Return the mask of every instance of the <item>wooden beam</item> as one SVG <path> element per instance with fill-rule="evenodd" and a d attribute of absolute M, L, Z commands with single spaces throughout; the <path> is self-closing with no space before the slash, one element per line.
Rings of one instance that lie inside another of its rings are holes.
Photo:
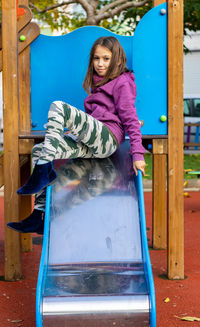
<path fill-rule="evenodd" d="M 32 22 L 27 25 L 20 31 L 18 35 L 18 40 L 21 35 L 25 36 L 25 41 L 21 42 L 20 40 L 19 43 L 18 52 L 21 53 L 27 47 L 40 35 L 40 31 L 39 26 L 35 23 Z M 2 49 L 0 52 L 0 71 L 2 71 Z"/>
<path fill-rule="evenodd" d="M 19 43 L 19 53 L 20 53 L 34 41 L 40 34 L 40 29 L 38 25 L 36 23 L 32 22 L 27 25 L 18 33 Z M 20 36 L 23 36 L 21 35 L 25 36 L 25 39 L 22 43 L 20 40 Z"/>
<path fill-rule="evenodd" d="M 153 166 L 152 164 L 153 169 L 152 200 L 152 211 L 153 215 L 152 224 L 152 230 L 153 248 L 158 249 L 166 249 L 167 245 L 167 207 L 166 188 L 166 184 L 167 178 L 166 180 L 167 157 L 167 148 L 168 140 L 164 139 L 153 139 Z"/>
<path fill-rule="evenodd" d="M 184 146 L 195 147 L 200 147 L 200 143 L 190 142 L 186 142 L 185 141 Z"/>
<path fill-rule="evenodd" d="M 183 120 L 183 0 L 168 0 L 168 277 L 171 279 L 184 279 L 184 226 L 183 203 L 183 125 L 184 127 Z"/>
<path fill-rule="evenodd" d="M 154 7 L 159 5 L 167 1 L 165 0 L 153 0 L 153 5 Z"/>
<path fill-rule="evenodd" d="M 19 133 L 23 132 L 27 134 L 31 132 L 31 106 L 30 101 L 31 97 L 30 92 L 30 46 L 27 46 L 24 50 L 20 52 L 19 57 L 19 104 L 20 108 L 19 119 Z M 19 216 L 21 220 L 22 220 L 30 215 L 32 211 L 32 196 L 27 196 L 25 197 L 20 197 L 20 205 Z M 32 148 L 34 144 L 34 140 L 19 140 L 19 154 L 31 154 Z M 22 252 L 32 251 L 32 238 L 31 234 L 21 234 L 21 246 Z M 28 156 L 29 160 L 23 167 L 20 171 L 21 185 L 23 185 L 26 181 L 30 175 L 31 169 L 31 155 Z M 22 28 L 20 28 L 21 32 L 26 35 L 26 32 L 29 36 L 29 42 L 30 40 L 30 24 L 25 24 L 25 19 L 24 15 L 19 17 L 18 24 L 18 29 L 19 29 L 20 19 Z M 27 0 L 20 0 L 20 7 L 27 8 L 29 1 Z M 37 35 L 40 33 L 39 26 L 34 27 L 34 31 L 37 31 Z M 29 16 L 29 22 L 30 20 L 30 9 L 26 10 L 26 15 Z M 32 40 L 36 36 L 32 30 Z M 23 30 L 23 26 L 27 26 L 28 30 Z"/>
<path fill-rule="evenodd" d="M 167 154 L 168 152 L 168 140 L 166 139 L 153 139 L 152 145 L 153 145 L 152 153 L 155 154 Z"/>
<path fill-rule="evenodd" d="M 19 204 L 20 212 L 20 218 L 21 220 L 27 217 L 31 213 L 32 209 L 32 198 L 31 196 L 28 196 L 24 197 L 20 197 L 20 206 Z M 20 168 L 23 173 L 21 173 L 21 185 L 22 183 L 23 185 L 30 175 L 31 166 L 30 163 L 30 156 L 20 156 Z M 22 252 L 32 251 L 32 241 L 31 234 L 21 234 L 21 248 Z M 3 175 L 3 156 L 4 155 L 0 156 L 0 187 L 4 186 Z"/>
<path fill-rule="evenodd" d="M 29 216 L 32 210 L 32 196 L 30 196 L 22 197 L 24 196 L 20 197 L 20 219 L 22 220 Z M 32 238 L 30 233 L 26 234 L 22 233 L 21 236 L 21 248 L 22 252 L 27 252 L 32 250 Z M 26 182 L 30 175 L 31 169 L 31 162 L 30 157 L 29 155 L 29 159 L 26 163 L 21 169 L 21 185 L 22 185 Z"/>
<path fill-rule="evenodd" d="M 19 142 L 19 154 L 21 155 L 30 154 L 32 153 L 32 149 L 34 145 L 34 140 L 32 139 L 20 139 Z"/>
<path fill-rule="evenodd" d="M 0 186 L 1 188 L 4 184 L 4 176 L 3 172 L 4 174 L 3 157 L 4 157 L 3 154 L 3 152 L 0 156 Z M 19 164 L 21 169 L 29 160 L 29 156 L 27 155 L 21 155 L 20 158 L 20 162 Z"/>
<path fill-rule="evenodd" d="M 184 123 L 184 127 L 185 126 L 197 127 L 200 126 L 200 123 Z"/>
<path fill-rule="evenodd" d="M 21 16 L 19 16 L 17 23 L 18 31 L 19 31 L 27 25 L 31 21 L 32 17 L 32 13 L 29 7 L 25 5 L 20 5 L 19 8 L 21 8 L 25 9 L 25 14 Z"/>
<path fill-rule="evenodd" d="M 30 133 L 31 129 L 31 115 L 30 94 L 30 47 L 27 47 L 23 52 L 19 54 L 19 102 L 20 106 L 19 121 L 19 133 L 23 132 L 27 134 Z"/>
<path fill-rule="evenodd" d="M 25 10 L 25 14 L 23 16 L 19 16 L 19 18 L 17 22 L 17 29 L 19 33 L 20 31 L 20 30 L 26 26 L 31 20 L 32 19 L 32 15 L 31 11 L 27 6 L 23 5 L 19 7 L 23 7 Z M 2 49 L 0 52 L 0 71 L 2 71 Z M 2 31 L 0 27 L 0 33 L 1 31 L 0 38 L 0 50 L 2 47 L 2 42 L 1 37 Z"/>
<path fill-rule="evenodd" d="M 17 15 L 16 0 L 2 0 L 2 37 L 3 59 L 3 94 L 4 104 L 3 108 L 4 120 L 4 202 L 5 222 L 5 280 L 16 280 L 22 277 L 21 267 L 20 246 L 20 238 L 19 234 L 7 228 L 6 223 L 13 220 L 18 221 L 19 219 L 19 198 L 16 192 L 19 186 L 19 162 L 18 139 L 18 112 L 19 108 L 18 97 L 18 48 L 17 21 L 16 19 Z"/>
<path fill-rule="evenodd" d="M 18 40 L 20 36 L 20 35 L 24 35 L 26 38 L 27 39 L 23 42 L 19 42 L 18 52 L 21 53 L 25 49 L 40 35 L 40 31 L 39 26 L 35 23 L 31 23 L 25 27 L 20 31 L 18 35 Z M 2 49 L 0 52 L 0 71 L 2 71 L 3 64 L 2 61 Z"/>
<path fill-rule="evenodd" d="M 153 216 L 152 225 L 152 229 L 153 249 L 166 249 L 167 245 L 167 218 L 166 220 L 167 213 L 166 190 L 166 155 L 153 155 L 153 177 L 152 208 Z"/>
<path fill-rule="evenodd" d="M 4 185 L 3 176 L 3 154 L 1 154 L 0 157 L 0 188 Z"/>
<path fill-rule="evenodd" d="M 20 156 L 20 168 L 23 172 L 21 175 L 21 184 L 25 183 L 25 182 L 28 178 L 30 175 L 31 166 L 30 163 L 30 156 Z M 27 196 L 25 197 L 20 197 L 20 218 L 23 219 L 29 215 L 30 215 L 32 207 L 32 198 L 31 196 Z M 32 251 L 32 241 L 31 234 L 21 234 L 21 248 L 22 252 Z M 4 184 L 3 179 L 3 153 L 0 157 L 0 186 L 1 188 Z"/>

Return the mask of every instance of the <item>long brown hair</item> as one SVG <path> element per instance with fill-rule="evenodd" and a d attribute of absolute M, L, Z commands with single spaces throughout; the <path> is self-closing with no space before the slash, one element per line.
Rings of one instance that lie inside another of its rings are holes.
<path fill-rule="evenodd" d="M 90 93 L 90 88 L 94 87 L 93 82 L 93 76 L 94 72 L 93 63 L 94 55 L 96 47 L 99 45 L 103 46 L 109 49 L 112 53 L 111 61 L 108 69 L 106 74 L 99 83 L 94 86 L 100 86 L 117 77 L 123 73 L 124 72 L 129 70 L 126 66 L 127 59 L 124 50 L 121 45 L 117 38 L 111 36 L 109 37 L 101 37 L 96 40 L 92 47 L 90 52 L 90 56 L 88 68 L 83 85 L 83 87 L 87 93 Z"/>

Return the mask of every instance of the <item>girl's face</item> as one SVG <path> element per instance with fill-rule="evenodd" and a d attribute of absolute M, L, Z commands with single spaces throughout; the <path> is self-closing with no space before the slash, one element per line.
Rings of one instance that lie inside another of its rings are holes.
<path fill-rule="evenodd" d="M 94 53 L 93 62 L 93 66 L 96 73 L 100 76 L 105 76 L 109 67 L 110 63 L 111 63 L 112 53 L 109 49 L 103 46 L 99 45 L 97 45 Z"/>

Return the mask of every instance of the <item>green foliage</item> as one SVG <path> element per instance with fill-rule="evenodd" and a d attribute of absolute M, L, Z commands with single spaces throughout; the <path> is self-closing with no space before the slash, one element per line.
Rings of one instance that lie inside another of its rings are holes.
<path fill-rule="evenodd" d="M 195 31 L 200 30 L 200 1 L 198 0 L 185 0 L 184 3 L 184 30 L 187 29 Z"/>
<path fill-rule="evenodd" d="M 101 21 L 100 26 L 105 28 L 117 34 L 122 35 L 132 35 L 135 28 L 135 25 L 125 21 L 121 22 L 120 21 L 118 17 L 116 18 L 110 19 L 108 20 L 110 21 L 106 20 Z"/>
<path fill-rule="evenodd" d="M 72 13 L 67 10 L 68 6 L 66 5 L 50 10 L 39 12 L 34 8 L 34 6 L 40 9 L 40 10 L 44 10 L 50 6 L 59 4 L 62 1 L 56 0 L 30 0 L 29 3 L 33 13 L 34 17 L 44 24 L 45 22 L 50 26 L 51 30 L 56 30 L 61 29 L 64 33 L 86 25 L 86 14 L 84 10 L 75 9 Z M 110 19 L 100 21 L 100 26 L 105 27 L 119 34 L 128 35 L 132 33 L 140 19 L 151 9 L 153 5 L 151 0 L 142 7 L 134 8 L 130 8 L 122 12 Z M 200 0 L 184 0 L 184 32 L 186 35 L 186 29 L 195 31 L 200 30 Z M 115 0 L 99 0 L 97 9 L 101 9 L 103 7 L 108 4 L 117 1 Z M 0 22 L 1 20 L 1 9 L 0 11 Z M 0 8 L 1 6 L 1 0 L 0 1 Z M 76 8 L 76 5 L 73 6 Z"/>
<path fill-rule="evenodd" d="M 151 0 L 142 7 L 136 7 L 130 8 L 123 12 L 121 16 L 121 23 L 126 22 L 127 25 L 132 25 L 134 28 L 134 30 L 141 19 L 148 11 L 152 9 L 153 5 L 153 1 Z M 134 27 L 133 25 L 134 23 Z"/>
<path fill-rule="evenodd" d="M 65 12 L 66 6 L 60 7 L 62 8 L 57 8 L 43 12 L 38 12 L 34 7 L 34 6 L 38 8 L 39 10 L 43 10 L 49 6 L 55 5 L 59 2 L 56 0 L 31 0 L 30 2 L 30 6 L 32 10 L 34 16 L 37 20 L 43 24 L 45 23 L 49 25 L 52 31 L 54 30 L 58 30 L 60 28 L 64 30 L 70 23 L 70 17 Z"/>
<path fill-rule="evenodd" d="M 187 34 L 186 29 L 194 31 L 200 30 L 200 1 L 198 0 L 184 0 L 184 32 L 185 36 Z M 122 13 L 123 17 L 120 22 L 126 21 L 128 24 L 131 23 L 132 19 L 134 19 L 137 25 L 138 22 L 136 18 L 136 17 L 140 17 L 140 20 L 153 6 L 153 2 L 149 1 L 145 6 L 137 8 L 131 8 L 127 10 Z"/>
<path fill-rule="evenodd" d="M 67 6 L 60 7 L 52 10 L 40 13 L 34 8 L 34 6 L 42 10 L 48 7 L 58 3 L 58 0 L 43 0 L 45 1 L 37 0 L 30 0 L 30 6 L 32 10 L 34 17 L 40 21 L 46 23 L 50 26 L 52 31 L 60 29 L 65 33 L 67 30 L 71 31 L 79 27 L 87 25 L 86 20 L 86 15 L 84 10 L 77 10 L 73 11 L 73 14 L 67 11 Z M 152 7 L 152 1 L 148 1 L 150 2 L 143 7 L 139 8 L 135 8 L 127 10 L 114 16 L 114 18 L 106 19 L 102 20 L 99 25 L 112 31 L 118 34 L 125 35 L 132 35 L 139 19 Z M 103 7 L 108 4 L 117 1 L 115 0 L 99 0 L 97 9 L 101 9 Z"/>

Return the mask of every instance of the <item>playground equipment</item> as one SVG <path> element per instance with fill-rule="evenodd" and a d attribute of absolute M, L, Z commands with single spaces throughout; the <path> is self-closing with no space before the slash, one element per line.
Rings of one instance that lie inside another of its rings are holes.
<path fill-rule="evenodd" d="M 197 151 L 200 146 L 200 122 L 196 122 L 198 123 L 185 123 L 184 126 L 187 127 L 187 138 L 185 144 L 184 142 L 184 147 L 187 149 L 191 147 L 195 149 Z M 192 132 L 191 129 L 194 128 L 195 130 L 195 137 L 194 142 L 191 142 L 191 136 Z"/>
<path fill-rule="evenodd" d="M 47 188 L 47 194 L 45 224 L 44 238 L 37 289 L 36 312 L 36 320 L 37 326 L 76 326 L 78 317 L 80 326 L 108 326 L 118 324 L 122 326 L 156 326 L 155 303 L 155 294 L 147 241 L 141 171 L 136 179 L 130 173 L 132 164 L 128 153 L 129 148 L 127 140 L 112 157 L 104 159 L 88 159 L 63 160 L 57 171 L 58 176 L 55 184 Z M 79 183 L 75 183 L 78 179 Z"/>
<path fill-rule="evenodd" d="M 153 89 L 155 95 L 150 94 L 149 98 L 154 104 L 154 113 L 148 116 L 149 106 L 143 108 L 143 104 L 146 100 L 142 93 L 143 84 L 148 85 L 148 76 L 145 71 L 137 72 L 129 54 L 129 65 L 133 65 L 136 75 L 138 90 L 138 98 L 137 103 L 139 118 L 145 122 L 142 132 L 144 138 L 153 144 L 153 166 L 154 170 L 153 189 L 153 244 L 155 248 L 166 248 L 166 234 L 168 235 L 168 277 L 172 279 L 184 278 L 183 239 L 183 145 L 183 117 L 182 110 L 183 106 L 182 77 L 182 22 L 183 1 L 169 0 L 167 4 L 168 8 L 168 30 L 163 33 L 159 50 L 154 52 L 155 57 L 163 58 L 162 50 L 164 45 L 165 52 L 164 59 L 167 54 L 166 38 L 168 34 L 168 59 L 164 60 L 162 64 L 168 63 L 168 74 L 156 58 L 153 62 L 161 68 L 157 70 L 155 65 L 154 78 L 158 84 L 158 89 Z M 28 1 L 20 1 L 24 6 L 25 14 L 17 19 L 17 8 L 15 0 L 2 0 L 2 27 L 3 63 L 4 129 L 4 153 L 0 160 L 1 168 L 1 185 L 4 184 L 5 214 L 5 224 L 12 219 L 23 218 L 29 214 L 31 209 L 31 199 L 26 197 L 20 199 L 15 192 L 30 172 L 30 152 L 36 138 L 41 139 L 43 134 L 35 129 L 31 130 L 30 121 L 30 78 L 29 45 L 39 34 L 38 28 L 30 20 L 29 10 L 26 6 Z M 15 280 L 21 277 L 20 244 L 20 236 L 11 230 L 5 229 L 5 279 L 10 280 Z M 147 50 L 138 52 L 136 47 L 135 62 L 144 60 L 151 53 L 152 45 L 149 41 L 154 34 L 154 30 L 149 27 L 149 38 L 140 40 Z M 33 85 L 35 70 L 31 70 L 31 93 L 32 119 L 34 124 L 34 114 L 38 115 L 33 108 L 38 99 L 40 106 L 40 113 L 49 109 L 43 106 L 42 98 L 47 99 L 47 94 L 41 94 L 41 99 L 34 96 L 34 85 Z M 158 78 L 163 71 L 166 77 L 164 101 L 157 104 L 157 97 L 160 90 Z M 74 80 L 70 77 L 70 86 L 64 88 L 65 95 L 69 89 L 69 95 L 75 89 L 77 107 L 81 107 L 78 103 L 83 95 L 80 90 L 80 96 L 77 98 L 77 89 L 74 84 Z M 168 158 L 168 232 L 166 233 L 166 158 Z M 166 7 L 157 7 L 159 22 L 166 22 Z M 88 39 L 84 42 L 78 38 L 79 52 L 81 47 L 81 58 L 83 58 L 84 48 L 84 43 L 89 48 L 93 41 Z M 24 250 L 31 249 L 30 237 L 22 236 L 22 246 Z M 132 42 L 128 36 L 126 40 L 121 42 L 126 51 L 132 52 Z M 41 81 L 36 80 L 35 88 L 43 91 Z M 55 56 L 49 68 L 54 75 L 53 63 L 58 62 Z M 80 76 L 84 76 L 83 66 L 78 62 Z M 32 44 L 32 49 L 43 39 L 43 35 Z M 167 122 L 160 122 L 160 117 L 164 115 L 168 117 Z M 151 123 L 154 118 L 156 122 L 157 134 L 155 133 L 154 127 Z M 68 35 L 74 45 L 72 37 L 76 35 L 76 31 Z M 19 41 L 20 34 L 26 36 L 23 42 Z M 48 92 L 48 101 L 55 100 L 55 92 L 52 99 Z M 54 82 L 62 86 L 60 78 Z M 47 76 L 45 85 L 50 81 Z M 43 121 L 42 115 L 38 123 Z M 150 124 L 153 129 L 148 131 Z M 106 30 L 103 34 L 110 34 Z M 119 36 L 120 42 L 124 38 Z M 65 100 L 70 103 L 70 98 Z M 69 80 L 65 77 L 65 83 Z M 168 101 L 168 113 L 166 105 Z M 154 1 L 155 5 L 160 2 Z M 147 62 L 150 67 L 152 63 Z M 75 72 L 70 76 L 75 76 Z"/>
<path fill-rule="evenodd" d="M 200 171 L 196 171 L 191 169 L 192 170 L 189 169 L 185 172 L 188 173 L 190 175 L 197 175 L 198 179 L 200 176 Z"/>

